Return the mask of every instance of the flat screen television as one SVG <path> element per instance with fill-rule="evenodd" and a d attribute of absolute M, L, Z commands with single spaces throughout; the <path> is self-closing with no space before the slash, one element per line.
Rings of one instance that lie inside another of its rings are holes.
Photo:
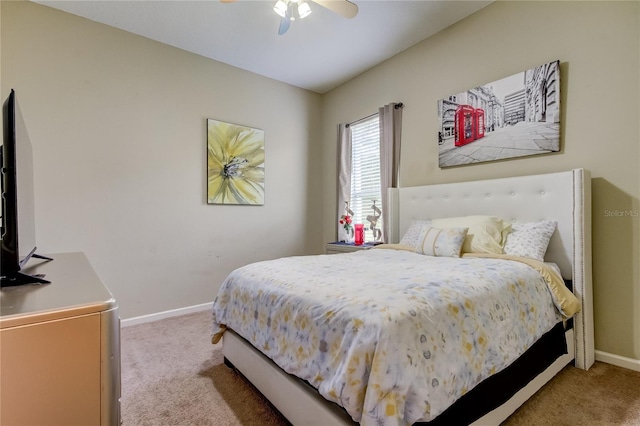
<path fill-rule="evenodd" d="M 51 260 L 51 258 L 36 254 L 33 166 L 32 149 L 26 128 L 17 101 L 15 92 L 13 88 L 3 105 L 2 113 L 3 121 L 3 143 L 1 153 L 1 190 L 2 214 L 0 264 L 0 287 L 30 284 L 38 284 L 49 283 L 42 275 L 28 275 L 21 271 L 26 263 L 33 257 Z"/>

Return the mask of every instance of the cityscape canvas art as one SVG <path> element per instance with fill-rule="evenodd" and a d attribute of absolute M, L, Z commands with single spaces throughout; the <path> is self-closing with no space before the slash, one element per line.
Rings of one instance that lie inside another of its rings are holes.
<path fill-rule="evenodd" d="M 262 130 L 215 120 L 207 119 L 207 204 L 258 205 L 264 205 L 264 165 L 265 159 L 264 134 Z"/>
<path fill-rule="evenodd" d="M 560 61 L 553 61 L 508 77 L 454 94 L 438 101 L 438 111 L 439 127 L 438 133 L 439 155 L 439 166 L 443 168 L 468 164 L 556 152 L 560 150 Z"/>

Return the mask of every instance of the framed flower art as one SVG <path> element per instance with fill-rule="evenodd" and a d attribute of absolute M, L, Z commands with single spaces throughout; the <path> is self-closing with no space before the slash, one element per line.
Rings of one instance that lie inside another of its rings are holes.
<path fill-rule="evenodd" d="M 207 200 L 208 204 L 253 205 L 264 205 L 264 163 L 265 159 L 264 140 L 264 131 L 244 126 L 208 119 L 207 124 Z"/>

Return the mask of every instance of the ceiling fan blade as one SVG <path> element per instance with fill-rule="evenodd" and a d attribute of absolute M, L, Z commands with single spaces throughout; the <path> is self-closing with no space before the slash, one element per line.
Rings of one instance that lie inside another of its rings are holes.
<path fill-rule="evenodd" d="M 347 0 L 311 0 L 313 1 L 321 6 L 326 8 L 346 18 L 353 18 L 357 15 L 358 11 L 358 6 L 355 4 Z"/>
<path fill-rule="evenodd" d="M 289 18 L 288 13 L 287 16 L 281 18 L 280 24 L 279 26 L 278 35 L 282 35 L 286 33 L 288 30 L 290 26 L 291 21 Z"/>

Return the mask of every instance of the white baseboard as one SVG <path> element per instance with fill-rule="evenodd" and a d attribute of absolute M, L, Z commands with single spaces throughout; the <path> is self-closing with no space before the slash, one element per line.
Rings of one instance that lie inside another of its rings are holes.
<path fill-rule="evenodd" d="M 212 310 L 213 302 L 207 303 L 181 308 L 135 317 L 127 319 L 121 320 L 121 327 L 131 326 L 155 321 L 163 319 L 207 310 Z"/>
<path fill-rule="evenodd" d="M 625 357 L 596 350 L 595 353 L 595 357 L 596 361 L 600 361 L 621 367 L 640 372 L 640 360 Z"/>

